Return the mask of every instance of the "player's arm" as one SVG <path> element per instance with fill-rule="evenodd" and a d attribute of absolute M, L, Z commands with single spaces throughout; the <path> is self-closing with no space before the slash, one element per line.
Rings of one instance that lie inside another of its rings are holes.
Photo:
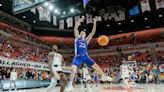
<path fill-rule="evenodd" d="M 74 35 L 76 39 L 79 35 L 78 26 L 79 28 L 79 23 L 75 24 L 74 31 Z"/>
<path fill-rule="evenodd" d="M 96 27 L 97 23 L 96 25 L 96 19 L 94 17 L 93 22 L 93 27 L 91 32 L 86 39 L 88 44 L 89 44 L 90 41 L 96 32 Z"/>
<path fill-rule="evenodd" d="M 78 26 L 79 27 L 81 22 L 81 18 L 75 25 L 74 30 L 74 34 L 75 38 L 78 38 L 79 34 Z"/>
<path fill-rule="evenodd" d="M 83 15 L 82 18 L 79 20 L 78 21 L 75 25 L 74 30 L 74 34 L 75 38 L 78 38 L 79 34 L 79 32 L 78 28 L 80 25 L 83 20 L 84 22 L 85 17 Z"/>
<path fill-rule="evenodd" d="M 53 73 L 51 65 L 52 65 L 53 55 L 54 54 L 50 53 L 48 55 L 48 64 L 50 71 L 52 78 L 54 75 L 54 73 Z"/>

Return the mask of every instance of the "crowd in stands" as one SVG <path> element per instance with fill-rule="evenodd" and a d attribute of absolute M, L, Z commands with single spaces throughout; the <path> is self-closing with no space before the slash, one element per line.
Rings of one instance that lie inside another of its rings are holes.
<path fill-rule="evenodd" d="M 0 31 L 6 32 L 7 33 L 11 35 L 13 39 L 14 40 L 18 40 L 28 43 L 38 46 L 46 48 L 48 47 L 47 43 L 48 44 L 47 42 L 41 40 L 41 39 L 34 35 L 30 33 L 23 31 L 19 29 L 6 24 L 3 24 L 3 26 L 0 26 Z"/>
<path fill-rule="evenodd" d="M 136 71 L 132 73 L 131 72 L 130 77 L 135 77 L 135 82 L 138 83 L 161 83 L 159 82 L 164 81 L 164 64 L 158 64 L 151 62 L 138 62 L 137 65 L 137 67 L 131 67 Z M 17 78 L 20 79 L 24 79 L 26 80 L 30 79 L 39 80 L 50 80 L 50 73 L 47 71 L 36 70 L 32 69 L 24 68 L 25 69 L 19 68 L 15 68 L 17 73 Z M 114 64 L 110 64 L 110 67 L 105 69 L 103 69 L 103 71 L 106 75 L 110 76 L 114 79 L 114 83 L 119 83 L 121 81 L 121 77 L 120 68 L 121 63 L 112 63 Z M 6 79 L 10 78 L 10 73 L 12 69 L 10 68 L 1 67 L 0 70 L 0 79 Z M 82 77 L 81 67 L 80 69 L 79 67 L 79 73 L 78 71 L 77 75 L 75 79 L 76 82 L 80 82 L 80 80 Z M 94 72 L 91 68 L 90 73 L 91 77 L 93 78 L 95 74 L 95 70 Z M 102 81 L 100 80 L 98 81 L 102 83 Z"/>
<path fill-rule="evenodd" d="M 151 53 L 148 51 L 140 53 L 136 58 L 140 58 L 141 59 L 137 59 L 137 67 L 133 68 L 137 71 L 133 73 L 130 75 L 135 76 L 136 79 L 134 80 L 138 83 L 159 83 L 159 82 L 164 80 L 164 62 L 163 64 L 164 58 L 162 57 L 164 53 L 161 51 L 159 51 L 155 54 L 157 54 L 157 63 L 156 61 L 152 62 L 153 60 L 151 57 Z M 31 48 L 23 48 L 19 50 L 17 50 L 18 48 L 14 45 L 9 42 L 11 41 L 6 41 L 2 39 L 0 39 L 0 50 L 1 54 L 0 55 L 8 58 L 12 58 L 21 60 L 25 60 L 30 61 L 29 55 L 27 54 L 37 55 L 41 55 L 41 53 L 37 54 L 36 53 L 34 50 L 32 54 Z M 111 76 L 115 81 L 115 82 L 119 82 L 121 77 L 120 69 L 120 65 L 123 63 L 117 61 L 117 56 L 110 56 L 112 57 L 106 56 L 108 57 L 99 57 L 97 58 L 93 57 L 93 58 L 100 66 L 102 65 L 103 67 L 103 64 L 108 65 L 108 68 L 103 69 L 103 72 L 107 75 Z M 49 72 L 42 71 L 30 69 L 18 69 L 20 68 L 16 69 L 18 73 L 18 78 L 23 79 L 41 79 L 39 80 L 45 79 L 50 79 Z M 0 70 L 2 76 L 1 77 L 2 79 L 7 78 L 9 78 L 9 76 L 11 69 L 9 68 L 1 68 L 1 72 Z M 11 54 L 17 51 L 22 54 L 17 54 L 19 55 L 15 57 L 11 57 L 14 56 Z M 66 66 L 70 66 L 71 64 L 70 62 L 66 62 Z M 91 75 L 94 76 L 94 72 L 93 74 L 91 70 Z M 124 54 L 122 58 L 123 60 L 124 58 Z M 73 57 L 70 57 L 70 59 L 72 58 L 73 60 Z M 23 56 L 27 56 L 28 57 L 23 57 Z M 79 79 L 79 75 L 78 78 L 75 79 Z M 46 57 L 45 55 L 44 58 Z M 5 53 L 4 51 L 5 49 Z M 40 56 L 39 58 L 41 58 Z M 98 63 L 97 61 L 98 59 Z M 28 53 L 29 52 L 31 53 Z M 81 75 L 80 76 L 81 78 Z"/>
<path fill-rule="evenodd" d="M 164 64 L 159 64 L 158 62 L 158 64 L 151 62 L 139 62 L 136 67 L 132 66 L 131 65 L 131 69 L 134 69 L 134 72 L 130 72 L 129 77 L 129 82 L 131 81 L 135 81 L 137 83 L 160 83 L 164 81 Z M 114 83 L 120 83 L 122 82 L 121 73 L 121 69 L 120 67 L 121 63 L 112 63 L 114 64 L 110 64 L 110 67 L 105 69 L 103 69 L 103 71 L 107 76 L 111 76 L 114 80 Z M 76 77 L 75 80 L 77 84 L 81 82 L 82 81 L 80 81 L 83 75 L 81 71 L 82 71 L 80 67 L 78 74 L 77 72 L 77 76 L 74 77 Z M 94 79 L 95 73 L 95 71 L 91 69 L 90 70 L 90 74 L 93 79 Z M 105 82 L 100 79 L 99 78 L 99 83 L 103 83 Z"/>
<path fill-rule="evenodd" d="M 0 57 L 4 57 L 16 60 L 23 61 L 33 61 L 47 63 L 47 55 L 49 51 L 49 46 L 45 45 L 45 42 L 44 42 L 40 40 L 36 37 L 29 34 L 11 26 L 6 25 L 2 26 L 4 27 L 0 26 L 0 32 L 5 32 L 9 34 L 13 37 L 3 37 L 4 33 L 0 35 Z M 153 58 L 151 51 L 142 51 L 144 52 L 139 52 L 139 53 L 135 58 L 138 62 L 136 67 L 134 68 L 135 72 L 130 74 L 131 76 L 135 76 L 135 81 L 139 83 L 157 83 L 164 79 L 164 63 L 160 63 L 164 61 L 163 55 L 164 57 L 164 52 L 160 51 L 155 51 L 156 59 Z M 116 55 L 110 55 L 102 56 L 92 57 L 98 64 L 102 68 L 106 68 L 102 70 L 106 75 L 111 76 L 115 81 L 119 82 L 121 77 L 120 69 L 120 65 L 123 63 L 119 62 L 123 60 L 120 60 L 128 55 L 121 53 L 123 54 L 120 54 L 121 59 Z M 137 39 L 137 38 L 134 33 L 130 36 L 124 36 L 121 38 L 112 40 L 108 43 L 111 45 L 126 44 L 131 44 L 136 47 L 136 44 L 160 42 L 164 40 L 160 37 L 156 37 L 148 39 L 150 40 Z M 31 69 L 25 69 L 17 68 L 16 71 L 17 71 L 17 75 L 19 79 L 37 79 L 41 80 L 50 79 L 49 73 L 50 72 Z M 11 68 L 5 68 L 0 67 L 1 79 L 5 79 L 10 77 Z M 62 43 L 61 48 L 65 50 L 67 50 L 74 47 L 72 43 L 67 44 L 67 47 L 66 45 Z M 73 56 L 70 56 L 65 58 L 66 64 L 66 66 L 71 66 L 71 61 L 73 60 Z M 97 41 L 93 41 L 96 43 L 91 43 L 90 48 L 95 48 L 95 46 L 98 48 L 102 48 L 97 43 Z M 145 49 L 148 47 L 143 47 L 137 48 L 133 49 L 130 48 L 124 49 L 124 51 Z M 122 52 L 121 49 L 114 49 L 109 52 Z M 75 79 L 80 79 L 78 78 L 82 76 L 81 74 L 83 73 L 79 72 L 77 78 Z M 94 74 L 94 71 L 91 71 L 91 75 L 93 78 Z M 103 51 L 103 53 L 107 53 L 110 51 Z M 99 52 L 92 52 L 92 54 L 96 54 Z M 155 48 L 159 47 L 157 44 Z"/>
<path fill-rule="evenodd" d="M 153 30 L 152 28 L 151 30 L 146 30 L 147 32 L 144 31 L 143 33 L 142 32 L 143 31 L 139 32 L 134 32 L 128 33 L 117 35 L 113 35 L 109 36 L 109 42 L 107 46 L 103 47 L 104 48 L 110 48 L 112 46 L 125 45 L 130 44 L 134 46 L 139 45 L 137 44 L 153 43 L 160 42 L 164 41 L 163 39 L 164 39 L 163 35 L 164 33 L 160 32 L 162 33 L 160 35 L 159 32 L 155 33 L 157 32 L 151 33 Z M 64 39 L 56 38 L 54 42 L 54 43 L 56 42 L 57 43 L 61 41 L 61 44 L 59 44 L 61 47 L 61 49 L 73 49 L 74 47 L 74 43 L 73 45 L 74 40 L 71 39 L 73 38 L 68 39 Z M 90 43 L 89 48 L 89 49 L 93 49 L 97 48 L 98 49 L 102 49 L 102 46 L 99 45 L 97 41 L 97 38 L 93 38 Z M 144 33 L 147 34 L 146 36 L 143 34 Z M 162 30 L 163 30 L 163 28 L 159 29 Z M 155 30 L 160 30 L 158 29 L 154 29 Z M 149 33 L 148 31 L 150 31 L 150 35 Z M 52 39 L 51 41 L 53 42 Z M 63 44 L 64 43 L 66 44 Z"/>
<path fill-rule="evenodd" d="M 158 83 L 159 81 L 164 80 L 164 66 L 161 66 L 159 63 L 160 61 L 164 61 L 163 57 L 164 53 L 161 51 L 156 52 L 157 58 L 157 62 L 150 63 L 152 60 L 150 51 L 139 53 L 141 54 L 136 57 L 138 62 L 139 61 L 137 69 L 138 71 L 132 74 L 130 74 L 136 77 L 136 82 L 141 83 Z M 25 46 L 21 46 L 15 42 L 11 40 L 0 38 L 0 56 L 19 60 L 24 61 L 34 61 L 47 62 L 47 53 L 44 52 L 46 51 L 41 51 L 40 48 L 32 48 Z M 118 80 L 119 80 L 120 76 L 120 65 L 122 64 L 117 61 L 117 56 L 106 56 L 104 57 L 96 57 L 98 58 L 93 57 L 93 58 L 100 66 L 104 64 L 107 65 L 108 63 L 109 67 L 110 68 L 102 70 L 107 74 L 107 75 L 112 76 L 113 79 Z M 31 69 L 17 69 L 18 77 L 18 78 L 23 79 L 41 79 L 39 80 L 45 79 L 49 79 L 50 76 L 49 76 L 48 72 L 35 70 Z M 0 78 L 9 78 L 9 76 L 11 69 L 7 68 L 2 68 L 1 71 L 1 75 L 4 75 Z M 70 60 L 67 60 L 69 58 L 66 58 L 66 62 L 67 61 L 71 61 L 66 63 L 67 66 L 69 66 L 72 64 L 70 62 L 72 61 L 73 57 L 69 57 Z M 146 63 L 144 63 L 148 61 L 150 62 Z"/>
<path fill-rule="evenodd" d="M 34 61 L 43 62 L 47 62 L 47 54 L 49 51 L 49 47 L 46 42 L 45 42 L 41 40 L 36 36 L 32 34 L 21 30 L 12 26 L 8 25 L 4 23 L 0 23 L 0 56 L 4 57 L 18 60 L 23 61 Z"/>
<path fill-rule="evenodd" d="M 25 68 L 24 69 L 20 68 L 15 68 L 17 74 L 17 78 L 19 79 L 23 79 L 28 80 L 28 79 L 41 80 L 50 80 L 50 75 L 48 71 L 44 71 L 31 69 Z M 0 79 L 4 79 L 3 80 L 11 78 L 10 77 L 10 73 L 12 69 L 13 68 L 8 68 L 4 67 L 2 68 L 1 66 L 0 71 Z"/>
<path fill-rule="evenodd" d="M 47 62 L 47 53 L 46 55 L 45 51 L 42 51 L 38 48 L 32 48 L 25 46 L 20 46 L 20 45 L 13 42 L 12 41 L 0 38 L 0 56 L 9 58 L 18 60 L 23 61 L 34 61 L 43 62 Z"/>

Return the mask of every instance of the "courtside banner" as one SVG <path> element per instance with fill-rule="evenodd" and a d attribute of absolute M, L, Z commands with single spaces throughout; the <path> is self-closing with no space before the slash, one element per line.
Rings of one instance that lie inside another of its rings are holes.
<path fill-rule="evenodd" d="M 38 70 L 44 70 L 48 71 L 49 69 L 48 65 L 47 64 L 43 64 L 36 62 L 30 62 L 18 60 L 10 59 L 2 57 L 0 57 L 0 66 L 3 67 L 8 67 L 21 68 L 37 69 Z"/>
<path fill-rule="evenodd" d="M 49 69 L 48 64 L 45 64 L 36 62 L 32 62 L 28 61 L 29 62 L 25 61 L 17 60 L 5 58 L 4 57 L 0 57 L 0 67 L 6 67 L 21 68 L 26 68 L 40 70 L 49 71 Z M 68 67 L 63 67 L 63 72 L 65 72 L 69 73 L 70 72 L 70 68 Z"/>

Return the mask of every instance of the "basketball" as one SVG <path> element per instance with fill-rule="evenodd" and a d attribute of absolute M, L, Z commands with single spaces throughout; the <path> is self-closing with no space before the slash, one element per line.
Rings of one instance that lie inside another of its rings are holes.
<path fill-rule="evenodd" d="M 108 45 L 109 41 L 109 38 L 105 35 L 100 35 L 102 36 L 98 37 L 98 43 L 100 46 L 104 46 Z"/>

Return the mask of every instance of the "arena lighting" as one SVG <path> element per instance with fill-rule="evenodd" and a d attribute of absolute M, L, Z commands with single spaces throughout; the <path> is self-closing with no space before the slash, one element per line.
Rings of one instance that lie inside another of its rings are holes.
<path fill-rule="evenodd" d="M 159 15 L 160 19 L 162 16 L 163 15 Z"/>
<path fill-rule="evenodd" d="M 45 6 L 49 6 L 49 3 L 45 2 L 44 5 Z"/>
<path fill-rule="evenodd" d="M 23 18 L 26 18 L 26 16 L 23 16 Z"/>
<path fill-rule="evenodd" d="M 108 25 L 107 23 L 107 27 L 110 27 L 109 23 Z"/>
<path fill-rule="evenodd" d="M 57 9 L 55 9 L 54 12 L 56 14 L 61 15 L 61 12 Z"/>
<path fill-rule="evenodd" d="M 75 11 L 74 7 L 73 9 L 72 7 L 70 10 L 71 13 L 74 13 Z"/>
<path fill-rule="evenodd" d="M 63 10 L 63 14 L 66 14 L 65 10 L 64 12 Z"/>
<path fill-rule="evenodd" d="M 53 10 L 54 6 L 53 5 L 49 5 L 49 10 Z"/>
<path fill-rule="evenodd" d="M 150 28 L 149 24 L 147 27 L 146 25 L 146 28 Z"/>
<path fill-rule="evenodd" d="M 121 23 L 118 23 L 118 25 L 121 25 Z"/>
<path fill-rule="evenodd" d="M 134 21 L 135 20 L 131 20 L 132 24 Z"/>
<path fill-rule="evenodd" d="M 0 8 L 2 5 L 3 4 L 0 4 Z"/>
<path fill-rule="evenodd" d="M 122 33 L 122 30 L 120 30 L 119 33 Z"/>
<path fill-rule="evenodd" d="M 35 19 L 33 22 L 34 23 L 36 23 Z"/>
<path fill-rule="evenodd" d="M 144 20 L 148 20 L 148 18 L 144 18 Z"/>
<path fill-rule="evenodd" d="M 57 13 L 60 11 L 57 9 L 55 9 L 54 12 Z"/>

